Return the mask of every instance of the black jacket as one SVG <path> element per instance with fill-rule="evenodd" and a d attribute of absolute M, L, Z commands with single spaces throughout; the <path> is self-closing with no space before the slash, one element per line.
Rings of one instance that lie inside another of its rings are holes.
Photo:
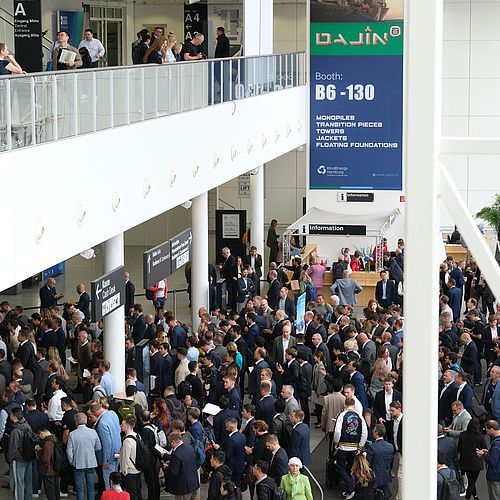
<path fill-rule="evenodd" d="M 377 392 L 375 396 L 373 405 L 374 415 L 377 421 L 381 418 L 386 420 L 385 395 L 385 389 Z M 391 402 L 394 401 L 398 401 L 402 403 L 402 395 L 398 390 L 393 389 Z"/>
<path fill-rule="evenodd" d="M 90 320 L 90 297 L 88 293 L 84 291 L 80 296 L 79 299 L 78 303 L 76 307 L 79 310 L 84 314 L 86 320 Z"/>
<path fill-rule="evenodd" d="M 266 477 L 256 486 L 257 500 L 272 500 L 274 497 L 274 490 L 277 485 L 275 481 L 271 477 Z"/>
<path fill-rule="evenodd" d="M 190 446 L 186 444 L 181 444 L 172 453 L 170 457 L 170 465 L 167 474 L 169 482 L 168 491 L 174 495 L 186 495 L 194 492 L 199 488 L 200 484 L 198 478 L 196 463 L 196 455 L 194 449 Z"/>
<path fill-rule="evenodd" d="M 226 58 L 230 57 L 230 44 L 229 40 L 225 34 L 222 34 L 217 37 L 217 44 L 215 50 L 214 58 Z"/>
<path fill-rule="evenodd" d="M 286 452 L 281 446 L 277 451 L 272 459 L 268 472 L 268 476 L 270 477 L 279 485 L 281 481 L 282 476 L 288 474 L 288 457 Z"/>
<path fill-rule="evenodd" d="M 219 498 L 220 492 L 220 487 L 223 482 L 231 479 L 232 471 L 227 465 L 223 464 L 223 465 L 214 470 L 211 475 L 210 480 L 208 492 L 207 500 L 215 500 Z"/>

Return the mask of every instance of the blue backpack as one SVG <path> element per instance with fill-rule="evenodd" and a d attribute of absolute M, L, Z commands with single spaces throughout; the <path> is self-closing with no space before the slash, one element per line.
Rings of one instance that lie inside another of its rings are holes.
<path fill-rule="evenodd" d="M 199 468 L 205 463 L 206 455 L 205 448 L 201 440 L 197 440 L 195 444 L 196 464 L 197 468 Z"/>

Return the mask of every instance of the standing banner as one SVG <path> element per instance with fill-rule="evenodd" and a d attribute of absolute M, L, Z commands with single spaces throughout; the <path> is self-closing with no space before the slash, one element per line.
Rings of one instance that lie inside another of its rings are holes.
<path fill-rule="evenodd" d="M 402 190 L 403 90 L 403 61 L 404 43 L 403 0 L 339 0 L 335 3 L 318 0 L 310 0 L 310 76 L 310 189 Z"/>
<path fill-rule="evenodd" d="M 41 25 L 41 0 L 14 0 L 14 47 L 16 59 L 24 71 L 31 72 L 41 72 L 43 64 Z"/>
<path fill-rule="evenodd" d="M 69 44 L 75 47 L 77 47 L 84 37 L 84 30 L 90 27 L 89 21 L 90 21 L 89 13 L 81 11 L 57 11 L 57 25 L 58 31 L 67 31 L 70 35 Z M 87 22 L 87 27 L 83 24 Z"/>
<path fill-rule="evenodd" d="M 306 294 L 305 292 L 297 297 L 296 316 L 295 325 L 298 333 L 304 333 L 305 329 L 305 324 L 304 317 L 306 310 Z"/>

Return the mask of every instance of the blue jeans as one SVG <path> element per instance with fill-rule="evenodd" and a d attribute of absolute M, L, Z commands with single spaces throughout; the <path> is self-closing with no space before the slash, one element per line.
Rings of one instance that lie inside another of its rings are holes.
<path fill-rule="evenodd" d="M 166 301 L 164 297 L 159 297 L 161 298 L 158 298 L 154 301 L 153 302 L 155 309 L 163 309 Z"/>
<path fill-rule="evenodd" d="M 32 500 L 32 462 L 14 461 L 10 464 L 9 477 L 9 482 L 11 490 L 14 494 L 14 500 Z"/>
<path fill-rule="evenodd" d="M 86 500 L 86 498 L 92 500 L 95 498 L 94 483 L 95 468 L 88 468 L 86 469 L 75 469 L 74 472 L 75 485 L 77 500 Z M 85 495 L 85 489 L 84 480 L 86 480 L 87 486 L 87 498 Z"/>
<path fill-rule="evenodd" d="M 109 479 L 111 473 L 117 470 L 118 464 L 118 460 L 114 460 L 114 461 L 108 464 L 109 466 L 107 469 L 103 467 L 102 469 L 103 473 L 103 477 L 105 484 L 105 488 L 106 490 L 110 488 L 110 484 Z"/>

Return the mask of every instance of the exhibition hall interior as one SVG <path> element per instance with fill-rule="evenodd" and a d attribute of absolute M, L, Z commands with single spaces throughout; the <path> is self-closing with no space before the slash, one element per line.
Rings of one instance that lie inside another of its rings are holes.
<path fill-rule="evenodd" d="M 2 168 L 2 270 L 0 274 L 0 487 L 16 498 L 105 498 L 108 490 L 138 498 L 351 499 L 500 498 L 499 426 L 500 410 L 495 387 L 500 374 L 500 273 L 500 139 L 499 0 L 331 0 L 162 0 L 122 1 L 0 0 L 0 164 Z M 82 427 L 98 436 L 89 467 L 82 467 L 70 450 Z M 28 422 L 39 452 L 27 459 L 16 430 Z M 108 461 L 98 421 L 107 413 L 113 441 Z M 142 448 L 134 436 L 149 446 L 150 470 L 134 466 Z M 55 374 L 64 378 L 59 398 L 47 378 Z M 49 416 L 35 430 L 30 412 Z M 148 443 L 148 425 L 163 435 Z M 277 445 L 286 459 L 277 473 Z M 267 396 L 278 405 L 265 409 Z M 66 461 L 58 464 L 59 444 Z M 170 408 L 169 396 L 183 411 Z M 113 389 L 101 381 L 112 377 Z"/>

